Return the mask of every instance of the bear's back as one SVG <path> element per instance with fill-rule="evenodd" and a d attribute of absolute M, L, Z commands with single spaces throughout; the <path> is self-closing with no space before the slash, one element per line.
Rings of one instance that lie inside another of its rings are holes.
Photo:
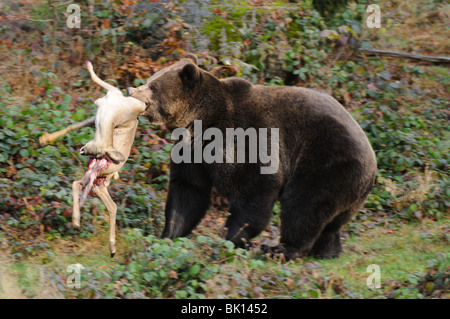
<path fill-rule="evenodd" d="M 371 173 L 376 170 L 376 158 L 368 139 L 360 126 L 339 102 L 325 92 L 307 88 L 287 86 L 274 86 L 254 85 L 244 79 L 231 78 L 221 81 L 226 84 L 228 99 L 231 105 L 229 108 L 231 113 L 229 127 L 256 128 L 279 128 L 280 146 L 280 158 L 282 169 L 286 174 L 299 165 L 315 167 L 320 166 L 327 167 L 333 166 L 342 161 L 357 161 Z"/>

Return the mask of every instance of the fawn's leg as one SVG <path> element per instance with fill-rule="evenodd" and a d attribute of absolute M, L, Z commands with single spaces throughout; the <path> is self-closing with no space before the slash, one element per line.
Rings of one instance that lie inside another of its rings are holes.
<path fill-rule="evenodd" d="M 111 257 L 114 257 L 116 251 L 115 244 L 115 238 L 116 218 L 117 206 L 111 198 L 106 186 L 99 186 L 94 188 L 95 193 L 105 205 L 108 211 L 110 220 L 110 231 L 109 238 Z"/>
<path fill-rule="evenodd" d="M 80 181 L 74 181 L 72 185 L 73 208 L 72 215 L 72 224 L 75 230 L 79 230 L 80 228 L 80 192 L 82 187 L 81 183 L 81 179 Z"/>

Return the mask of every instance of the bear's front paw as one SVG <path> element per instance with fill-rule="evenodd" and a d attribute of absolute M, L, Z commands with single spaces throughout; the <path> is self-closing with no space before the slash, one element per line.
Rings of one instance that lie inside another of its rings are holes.
<path fill-rule="evenodd" d="M 301 252 L 296 249 L 290 249 L 281 244 L 280 244 L 276 246 L 270 247 L 266 245 L 261 245 L 261 249 L 266 257 L 284 262 L 291 260 L 295 260 L 295 259 L 304 257 L 307 254 L 302 254 Z"/>
<path fill-rule="evenodd" d="M 277 260 L 286 261 L 285 254 L 285 248 L 280 245 L 271 247 L 267 245 L 261 245 L 261 249 L 265 256 L 269 258 Z"/>

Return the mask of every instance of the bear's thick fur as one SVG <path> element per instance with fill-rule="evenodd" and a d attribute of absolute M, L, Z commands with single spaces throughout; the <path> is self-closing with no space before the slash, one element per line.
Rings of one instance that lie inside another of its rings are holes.
<path fill-rule="evenodd" d="M 153 124 L 165 124 L 171 131 L 178 127 L 191 129 L 194 120 L 202 120 L 203 131 L 211 127 L 219 128 L 225 136 L 226 128 L 279 128 L 279 170 L 273 174 L 260 174 L 261 163 L 171 163 L 169 189 L 165 212 L 166 220 L 162 236 L 172 238 L 188 235 L 201 220 L 209 206 L 212 186 L 229 199 L 230 214 L 226 222 L 226 238 L 242 248 L 248 245 L 250 240 L 266 228 L 272 215 L 275 201 L 279 200 L 281 205 L 281 236 L 279 245 L 271 248 L 264 247 L 265 251 L 275 255 L 283 253 L 287 260 L 308 255 L 320 257 L 336 257 L 341 250 L 340 230 L 361 207 L 372 188 L 376 172 L 376 158 L 365 133 L 340 103 L 327 94 L 314 90 L 298 87 L 278 87 L 255 85 L 243 79 L 231 78 L 220 80 L 197 66 L 197 58 L 189 54 L 171 66 L 156 73 L 143 86 L 128 89 L 132 96 L 146 103 L 146 115 Z"/>

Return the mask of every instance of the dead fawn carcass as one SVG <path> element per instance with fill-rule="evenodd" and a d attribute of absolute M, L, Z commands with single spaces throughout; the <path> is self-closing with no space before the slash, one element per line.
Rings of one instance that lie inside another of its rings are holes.
<path fill-rule="evenodd" d="M 107 95 L 96 100 L 95 104 L 98 108 L 95 116 L 82 122 L 71 125 L 60 131 L 51 134 L 47 133 L 40 137 L 39 142 L 43 145 L 61 136 L 70 131 L 86 126 L 95 125 L 95 138 L 80 149 L 80 154 L 89 156 L 87 163 L 88 169 L 83 178 L 73 183 L 72 187 L 73 205 L 72 222 L 75 229 L 80 229 L 80 210 L 91 188 L 105 205 L 109 214 L 110 224 L 110 232 L 109 237 L 111 257 L 116 253 L 115 242 L 115 231 L 117 206 L 111 198 L 107 188 L 112 178 L 117 179 L 119 170 L 128 159 L 135 136 L 138 124 L 137 116 L 145 110 L 145 103 L 131 97 L 125 97 L 120 90 L 100 79 L 94 72 L 91 62 L 87 61 L 86 65 L 93 81 L 107 90 Z M 80 197 L 80 192 L 84 188 L 83 192 Z"/>

